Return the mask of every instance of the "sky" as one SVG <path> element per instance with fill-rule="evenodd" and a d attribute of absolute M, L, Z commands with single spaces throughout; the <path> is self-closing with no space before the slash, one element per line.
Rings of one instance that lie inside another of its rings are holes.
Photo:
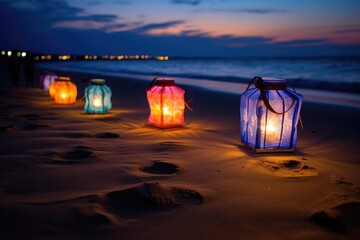
<path fill-rule="evenodd" d="M 236 0 L 70 0 L 0 0 L 0 50 L 19 49 L 29 51 L 39 51 L 47 53 L 68 54 L 138 54 L 201 57 L 219 56 L 224 57 L 249 56 L 325 56 L 360 55 L 360 0 Z"/>

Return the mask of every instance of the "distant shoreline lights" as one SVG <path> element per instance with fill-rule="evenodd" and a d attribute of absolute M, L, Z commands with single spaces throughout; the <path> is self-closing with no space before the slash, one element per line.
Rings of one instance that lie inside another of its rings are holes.
<path fill-rule="evenodd" d="M 166 55 L 152 56 L 145 54 L 140 54 L 130 55 L 122 54 L 118 55 L 110 54 L 101 55 L 91 54 L 80 55 L 62 54 L 52 54 L 38 53 L 34 53 L 33 60 L 38 61 L 84 61 L 82 60 L 88 61 L 115 60 L 119 61 L 124 60 L 151 60 L 166 61 L 170 60 L 170 57 Z M 14 51 L 8 50 L 2 50 L 0 56 L 11 57 Z M 16 53 L 18 57 L 27 57 L 27 51 L 20 51 Z"/>

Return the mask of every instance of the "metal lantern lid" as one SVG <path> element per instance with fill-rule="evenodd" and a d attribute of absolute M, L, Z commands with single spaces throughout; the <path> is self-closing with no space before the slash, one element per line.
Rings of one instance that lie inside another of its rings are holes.
<path fill-rule="evenodd" d="M 161 86 L 174 86 L 175 84 L 175 83 L 174 79 L 170 78 L 155 78 L 154 80 L 154 84 L 152 85 Z"/>
<path fill-rule="evenodd" d="M 90 81 L 90 85 L 104 85 L 105 83 L 105 79 L 91 79 Z"/>
<path fill-rule="evenodd" d="M 256 82 L 255 84 L 256 88 L 260 89 L 269 90 L 285 90 L 287 87 L 287 82 L 285 79 L 281 78 L 269 78 L 265 77 L 263 78 L 259 77 L 255 77 Z"/>
<path fill-rule="evenodd" d="M 61 76 L 56 79 L 54 80 L 57 81 L 70 81 L 70 77 L 67 77 Z"/>

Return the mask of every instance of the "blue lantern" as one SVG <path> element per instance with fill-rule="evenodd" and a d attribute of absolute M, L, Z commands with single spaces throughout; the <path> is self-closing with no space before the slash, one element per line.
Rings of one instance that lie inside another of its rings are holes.
<path fill-rule="evenodd" d="M 112 93 L 110 88 L 106 85 L 105 84 L 105 80 L 103 79 L 92 79 L 89 86 L 85 89 L 85 97 L 86 101 L 85 106 L 84 108 L 87 113 L 105 113 L 109 111 L 112 107 L 111 99 Z"/>
<path fill-rule="evenodd" d="M 257 152 L 287 152 L 292 151 L 296 147 L 297 139 L 297 126 L 299 118 L 300 110 L 303 99 L 301 95 L 287 88 L 287 81 L 279 78 L 268 78 L 254 77 L 241 97 L 240 105 L 241 133 L 241 140 L 244 144 Z M 253 82 L 255 82 L 255 88 L 250 88 Z"/>

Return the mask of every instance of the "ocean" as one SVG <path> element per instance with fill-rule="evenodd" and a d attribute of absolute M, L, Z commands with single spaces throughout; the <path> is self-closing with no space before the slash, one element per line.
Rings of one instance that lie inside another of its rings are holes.
<path fill-rule="evenodd" d="M 84 72 L 111 75 L 131 74 L 138 75 L 147 75 L 160 76 L 189 78 L 213 80 L 220 82 L 231 82 L 248 83 L 253 76 L 272 77 L 278 77 L 287 79 L 296 88 L 301 88 L 342 92 L 360 93 L 360 57 L 286 57 L 269 58 L 244 57 L 242 58 L 183 58 L 171 59 L 167 61 L 150 60 L 94 61 L 74 61 L 50 63 L 38 63 L 39 68 L 46 69 Z"/>

